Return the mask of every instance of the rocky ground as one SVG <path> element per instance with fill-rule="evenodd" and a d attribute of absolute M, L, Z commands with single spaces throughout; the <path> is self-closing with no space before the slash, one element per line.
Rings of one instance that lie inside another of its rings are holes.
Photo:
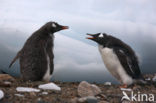
<path fill-rule="evenodd" d="M 19 92 L 15 89 L 18 87 L 30 87 L 38 89 L 38 85 L 43 84 L 45 84 L 45 82 L 22 82 L 24 81 L 18 79 L 14 79 L 14 80 L 9 78 L 9 82 L 5 82 L 5 84 L 3 84 L 1 83 L 5 81 L 0 80 L 0 91 L 1 89 L 4 93 L 4 97 L 0 100 L 0 103 L 120 103 L 122 102 L 121 99 L 123 96 L 123 89 L 122 91 L 119 87 L 119 85 L 113 85 L 109 83 L 103 84 L 95 84 L 93 85 L 86 82 L 77 83 L 69 82 L 71 83 L 65 82 L 53 82 L 61 88 L 61 91 L 53 90 L 46 90 L 40 89 L 40 92 Z M 129 95 L 131 95 L 131 91 L 132 91 L 138 95 L 145 94 L 154 94 L 155 98 L 154 99 L 156 98 L 156 83 L 152 82 L 151 84 L 145 85 L 139 85 L 139 84 L 129 87 L 129 89 L 125 90 L 124 91 Z M 149 81 L 152 81 L 154 75 L 146 75 L 146 79 Z M 150 102 L 135 102 L 138 103 L 152 103 Z M 122 103 L 131 103 L 129 102 L 125 102 L 125 101 Z"/>

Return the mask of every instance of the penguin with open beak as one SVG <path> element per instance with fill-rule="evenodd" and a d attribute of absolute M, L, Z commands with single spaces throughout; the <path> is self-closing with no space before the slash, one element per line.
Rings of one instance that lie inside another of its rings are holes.
<path fill-rule="evenodd" d="M 121 88 L 125 88 L 129 85 L 133 84 L 134 82 L 139 80 L 140 81 L 144 81 L 144 79 L 142 75 L 138 63 L 139 65 L 138 59 L 135 53 L 130 46 L 125 43 L 117 38 L 110 35 L 108 35 L 105 33 L 98 33 L 96 34 L 87 34 L 87 35 L 91 36 L 86 38 L 90 40 L 91 40 L 97 43 L 99 48 L 100 53 L 102 57 L 104 63 L 109 72 L 122 84 L 121 87 Z"/>

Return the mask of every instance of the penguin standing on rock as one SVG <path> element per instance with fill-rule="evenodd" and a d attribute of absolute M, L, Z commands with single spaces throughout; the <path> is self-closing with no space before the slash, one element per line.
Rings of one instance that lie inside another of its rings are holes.
<path fill-rule="evenodd" d="M 54 67 L 53 59 L 54 59 L 53 49 L 54 43 L 54 33 L 61 30 L 68 29 L 68 26 L 64 26 L 57 24 L 59 23 L 53 22 L 49 22 L 44 25 L 38 30 L 36 31 L 28 38 L 23 47 L 17 54 L 15 58 L 13 60 L 9 66 L 10 67 L 19 57 L 20 66 L 20 70 L 22 79 L 26 81 L 30 80 L 31 81 L 41 81 L 39 80 L 49 81 L 52 75 Z"/>
<path fill-rule="evenodd" d="M 122 85 L 121 88 L 125 88 L 129 85 L 130 85 L 136 81 L 144 81 L 144 80 L 139 68 L 137 56 L 136 57 L 135 53 L 130 46 L 129 46 L 120 40 L 112 36 L 108 35 L 104 33 L 99 33 L 95 34 L 86 34 L 92 37 L 90 37 L 86 38 L 92 40 L 98 43 L 99 47 L 99 50 L 105 65 L 110 73 L 118 80 L 119 80 Z"/>

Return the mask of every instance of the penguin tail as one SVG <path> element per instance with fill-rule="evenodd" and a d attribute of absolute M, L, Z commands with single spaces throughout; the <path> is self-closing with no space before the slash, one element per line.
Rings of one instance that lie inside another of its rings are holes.
<path fill-rule="evenodd" d="M 9 74 L 7 73 L 2 70 L 0 70 L 0 74 Z"/>
<path fill-rule="evenodd" d="M 20 57 L 21 51 L 19 51 L 15 57 L 10 64 L 9 67 L 10 68 L 15 61 Z"/>

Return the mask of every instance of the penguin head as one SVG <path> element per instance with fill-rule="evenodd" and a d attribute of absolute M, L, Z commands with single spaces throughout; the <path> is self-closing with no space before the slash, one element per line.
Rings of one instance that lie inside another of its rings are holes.
<path fill-rule="evenodd" d="M 44 26 L 49 33 L 53 33 L 57 32 L 61 30 L 64 30 L 70 28 L 68 26 L 64 26 L 59 24 L 55 22 L 49 22 L 44 25 L 46 26 Z"/>
<path fill-rule="evenodd" d="M 86 34 L 92 37 L 87 37 L 87 39 L 92 40 L 98 43 L 99 44 L 103 45 L 106 41 L 107 35 L 108 34 L 102 33 L 92 34 L 88 34 L 88 33 Z"/>

